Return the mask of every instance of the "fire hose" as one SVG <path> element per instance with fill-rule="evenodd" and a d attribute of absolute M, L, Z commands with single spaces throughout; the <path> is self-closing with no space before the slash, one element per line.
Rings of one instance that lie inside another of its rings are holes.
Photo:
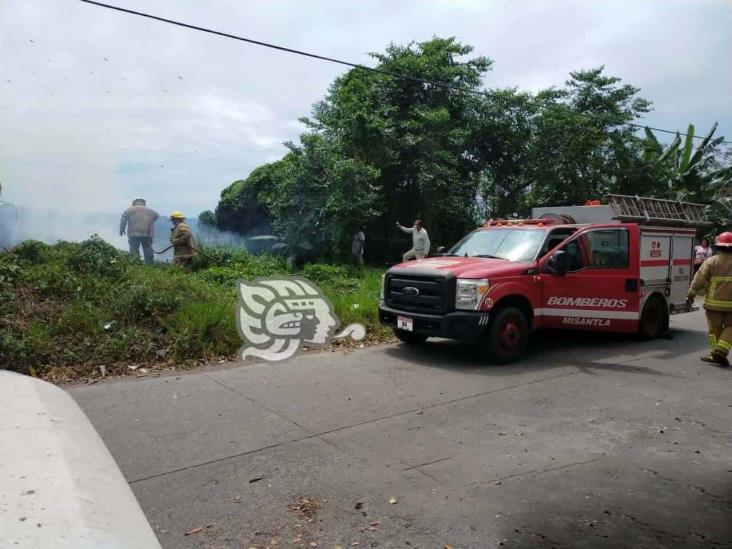
<path fill-rule="evenodd" d="M 211 256 L 192 246 L 187 246 L 192 250 L 206 258 L 217 263 L 222 266 L 227 266 L 229 263 Z M 171 245 L 166 248 L 160 251 L 153 250 L 154 254 L 160 255 L 166 252 L 175 246 Z"/>

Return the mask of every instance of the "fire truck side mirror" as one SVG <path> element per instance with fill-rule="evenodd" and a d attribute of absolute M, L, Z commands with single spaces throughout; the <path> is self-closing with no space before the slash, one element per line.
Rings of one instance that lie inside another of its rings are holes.
<path fill-rule="evenodd" d="M 558 276 L 564 276 L 568 272 L 569 266 L 569 257 L 566 252 L 559 250 L 551 256 L 547 263 L 547 270 L 551 273 Z"/>
<path fill-rule="evenodd" d="M 445 254 L 447 250 L 445 246 L 438 246 L 437 250 L 436 251 L 437 255 L 441 255 Z"/>

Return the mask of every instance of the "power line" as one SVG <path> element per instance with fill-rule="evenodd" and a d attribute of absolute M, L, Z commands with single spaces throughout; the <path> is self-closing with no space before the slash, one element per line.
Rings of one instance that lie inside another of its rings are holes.
<path fill-rule="evenodd" d="M 84 3 L 157 21 L 177 26 L 243 42 L 284 52 L 333 63 L 353 68 L 401 79 L 409 80 L 442 88 L 447 90 L 481 96 L 496 99 L 487 92 L 463 88 L 446 82 L 435 81 L 406 74 L 398 73 L 309 52 L 249 38 L 166 18 L 147 13 L 116 6 L 93 0 L 78 0 Z M 599 119 L 604 122 L 628 126 L 637 129 L 648 129 L 656 132 L 689 137 L 686 133 L 629 122 L 609 119 L 601 115 L 565 110 L 564 113 L 594 119 Z M 559 107 L 530 101 L 524 103 L 543 109 L 559 109 Z M 693 139 L 705 139 L 701 136 L 692 135 Z M 732 141 L 724 141 L 720 143 L 732 144 Z"/>

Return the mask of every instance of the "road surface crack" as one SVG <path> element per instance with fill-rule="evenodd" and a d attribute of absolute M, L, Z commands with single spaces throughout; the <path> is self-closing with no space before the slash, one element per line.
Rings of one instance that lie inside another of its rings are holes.
<path fill-rule="evenodd" d="M 569 372 L 494 389 L 488 390 L 411 409 L 368 420 L 315 433 L 297 423 L 291 419 L 261 404 L 254 399 L 237 390 L 231 388 L 205 374 L 210 380 L 244 398 L 256 405 L 296 425 L 308 434 L 304 436 L 226 456 L 170 470 L 131 480 L 128 484 L 134 484 L 168 475 L 254 454 L 258 452 L 270 450 L 285 445 L 316 438 L 327 444 L 334 446 L 330 441 L 320 438 L 327 435 L 348 430 L 357 427 L 369 425 L 379 422 L 404 416 L 418 412 L 469 400 L 500 392 L 507 391 L 522 387 L 577 375 L 577 372 Z M 420 469 L 415 469 L 424 474 Z"/>
<path fill-rule="evenodd" d="M 589 460 L 579 461 L 567 464 L 549 468 L 528 470 L 523 472 L 487 480 L 471 482 L 463 485 L 464 486 L 472 486 L 492 483 L 519 478 L 527 476 L 534 476 L 552 472 L 571 468 L 577 466 L 593 463 L 599 461 L 600 458 L 595 458 Z"/>

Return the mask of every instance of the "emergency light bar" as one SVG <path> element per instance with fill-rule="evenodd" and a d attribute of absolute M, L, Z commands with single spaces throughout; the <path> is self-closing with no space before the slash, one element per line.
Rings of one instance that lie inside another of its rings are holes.
<path fill-rule="evenodd" d="M 547 218 L 543 219 L 533 219 L 499 220 L 488 220 L 482 227 L 507 226 L 536 225 L 538 226 L 551 225 L 557 224 L 555 219 Z"/>

